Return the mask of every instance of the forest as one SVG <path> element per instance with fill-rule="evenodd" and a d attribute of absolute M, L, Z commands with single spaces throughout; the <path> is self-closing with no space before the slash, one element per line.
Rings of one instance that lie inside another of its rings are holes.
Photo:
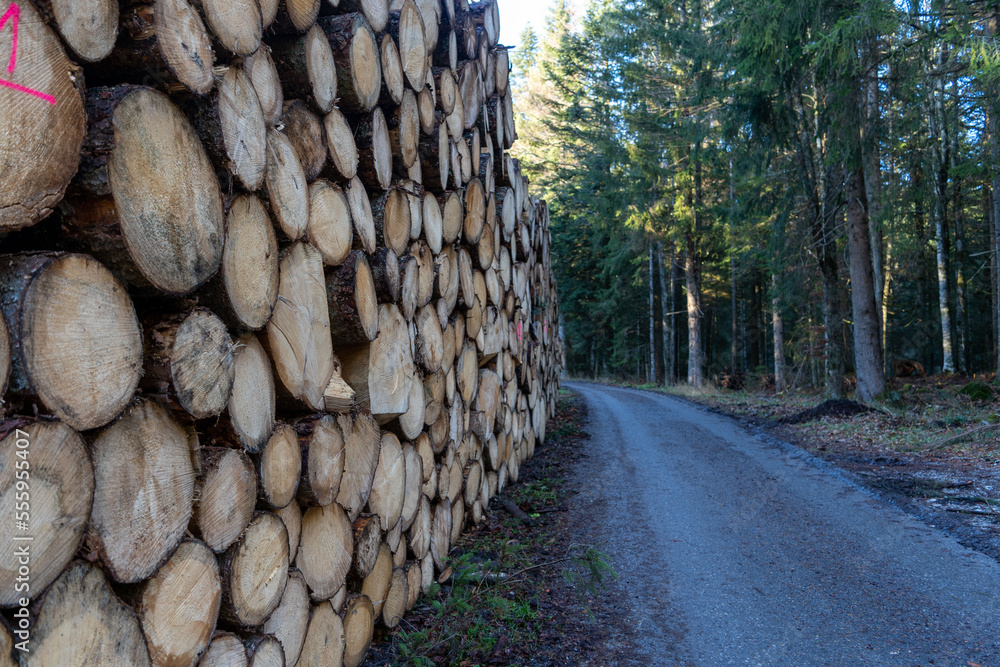
<path fill-rule="evenodd" d="M 997 43 L 1000 3 L 946 0 L 592 0 L 584 15 L 574 16 L 566 0 L 555 0 L 542 35 L 526 29 L 513 55 L 518 139 L 516 157 L 549 202 L 567 368 L 570 375 L 612 377 L 651 383 L 817 389 L 834 398 L 853 392 L 864 402 L 886 394 L 887 378 L 921 373 L 992 374 L 998 365 L 998 256 L 1000 249 L 1000 54 Z"/>

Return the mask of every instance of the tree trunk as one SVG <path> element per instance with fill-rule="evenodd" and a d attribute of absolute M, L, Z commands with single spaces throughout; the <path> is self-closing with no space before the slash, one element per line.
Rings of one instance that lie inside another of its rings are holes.
<path fill-rule="evenodd" d="M 779 291 L 778 275 L 772 274 L 772 315 L 774 346 L 774 363 L 775 389 L 777 393 L 783 393 L 787 388 L 785 373 L 786 364 L 784 346 L 784 322 L 782 314 L 782 306 Z"/>
<path fill-rule="evenodd" d="M 314 25 L 303 35 L 291 36 L 271 41 L 271 49 L 273 62 L 285 95 L 312 102 L 322 114 L 329 113 L 337 100 L 338 82 L 333 53 L 329 39 L 319 25 Z"/>
<path fill-rule="evenodd" d="M 852 288 L 851 292 L 853 309 L 855 341 L 855 362 L 858 382 L 857 395 L 862 402 L 869 403 L 884 393 L 886 388 L 882 361 L 881 330 L 875 298 L 874 279 L 871 262 L 871 252 L 866 205 L 867 201 L 862 168 L 859 164 L 849 170 L 846 194 L 848 199 L 847 208 L 848 235 Z"/>
<path fill-rule="evenodd" d="M 333 49 L 334 60 L 336 64 L 337 87 L 340 109 L 356 114 L 368 113 L 376 106 L 381 90 L 381 67 L 379 63 L 379 46 L 372 27 L 361 13 L 354 13 L 320 18 L 317 23 L 326 35 Z"/>

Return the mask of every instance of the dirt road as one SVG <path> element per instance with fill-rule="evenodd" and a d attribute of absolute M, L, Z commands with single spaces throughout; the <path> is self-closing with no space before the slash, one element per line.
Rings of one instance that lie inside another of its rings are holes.
<path fill-rule="evenodd" d="M 1000 666 L 1000 565 L 868 493 L 835 468 L 795 447 L 746 432 L 732 421 L 685 402 L 652 393 L 585 383 L 569 383 L 589 407 L 587 457 L 578 469 L 582 492 L 573 504 L 594 516 L 586 538 L 603 543 L 620 575 L 619 583 L 641 655 L 622 655 L 620 665 L 957 665 Z"/>

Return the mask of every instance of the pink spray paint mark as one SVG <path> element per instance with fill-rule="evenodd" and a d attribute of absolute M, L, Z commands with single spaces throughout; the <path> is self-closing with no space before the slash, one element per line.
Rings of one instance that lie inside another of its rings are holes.
<path fill-rule="evenodd" d="M 517 327 L 517 331 L 518 341 L 522 340 L 523 336 L 522 335 L 522 323 L 518 320 Z"/>
<path fill-rule="evenodd" d="M 18 31 L 20 15 L 20 10 L 19 5 L 15 2 L 10 5 L 4 15 L 0 19 L 0 31 L 10 19 L 12 23 L 12 48 L 10 60 L 7 69 L 9 73 L 13 73 L 16 66 L 16 60 L 18 45 Z"/>
<path fill-rule="evenodd" d="M 17 60 L 20 8 L 17 2 L 12 2 L 0 20 L 0 31 L 10 21 L 12 25 L 12 47 L 10 60 L 7 69 L 8 73 L 13 73 L 16 67 Z M 0 87 L 7 87 L 22 93 L 37 97 L 54 106 L 57 102 L 55 97 L 42 92 L 5 79 L 0 79 Z"/>

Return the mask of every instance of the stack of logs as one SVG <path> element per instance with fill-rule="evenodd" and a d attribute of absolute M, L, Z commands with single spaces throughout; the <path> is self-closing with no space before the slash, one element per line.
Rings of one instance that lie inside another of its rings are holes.
<path fill-rule="evenodd" d="M 0 547 L 0 665 L 252 665 L 353 666 L 362 663 L 378 623 L 393 628 L 440 572 L 464 527 L 476 523 L 544 437 L 562 366 L 546 204 L 533 197 L 509 150 L 515 138 L 507 48 L 498 44 L 499 16 L 495 0 L 115 0 L 16 0 L 0 10 L 0 254 L 0 531 L 6 536 Z"/>

